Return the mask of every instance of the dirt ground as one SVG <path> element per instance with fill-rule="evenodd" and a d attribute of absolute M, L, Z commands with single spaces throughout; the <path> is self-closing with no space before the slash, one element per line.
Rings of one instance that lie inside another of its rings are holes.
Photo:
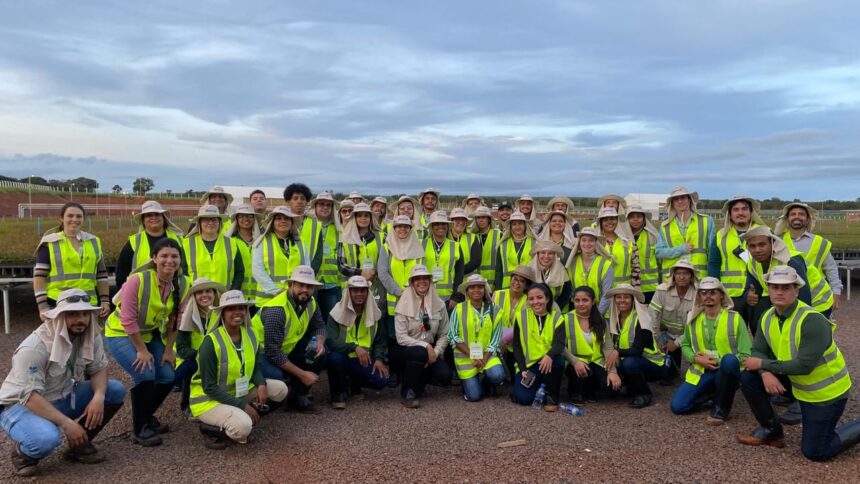
<path fill-rule="evenodd" d="M 196 424 L 185 420 L 178 410 L 178 394 L 172 394 L 157 415 L 172 428 L 161 447 L 143 448 L 130 443 L 130 410 L 125 407 L 95 441 L 110 459 L 102 465 L 69 464 L 54 454 L 40 463 L 38 482 L 239 482 L 440 482 L 605 482 L 610 481 L 659 482 L 807 482 L 825 479 L 829 482 L 856 482 L 860 469 L 860 450 L 855 449 L 828 463 L 818 464 L 806 460 L 800 453 L 800 427 L 786 427 L 786 448 L 749 448 L 735 442 L 735 433 L 749 431 L 756 425 L 740 392 L 728 424 L 716 428 L 705 425 L 706 412 L 682 417 L 671 415 L 667 405 L 673 389 L 653 385 L 655 404 L 643 410 L 628 409 L 626 398 L 587 405 L 585 417 L 544 413 L 510 403 L 505 388 L 497 398 L 469 404 L 462 399 L 459 387 L 433 389 L 419 410 L 403 409 L 393 389 L 352 404 L 344 411 L 334 411 L 327 406 L 328 390 L 323 378 L 313 391 L 322 413 L 310 415 L 279 411 L 268 416 L 254 432 L 250 444 L 216 452 L 203 447 Z M 13 334 L 0 336 L 0 374 L 6 375 L 15 346 L 38 324 L 29 288 L 13 290 Z M 860 292 L 854 292 L 855 299 L 835 314 L 839 325 L 837 340 L 848 361 L 855 386 L 860 379 Z M 14 481 L 8 457 L 11 447 L 4 434 L 0 446 L 0 481 Z M 843 421 L 860 416 L 857 389 L 850 398 Z M 497 449 L 497 443 L 525 438 L 527 445 Z M 128 382 L 123 371 L 112 362 L 110 376 Z"/>

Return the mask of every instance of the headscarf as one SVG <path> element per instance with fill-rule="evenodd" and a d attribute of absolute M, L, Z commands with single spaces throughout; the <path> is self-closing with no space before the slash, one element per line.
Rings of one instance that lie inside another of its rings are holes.
<path fill-rule="evenodd" d="M 357 226 L 356 217 L 357 213 L 368 213 L 370 216 L 370 225 L 369 230 L 375 233 L 379 233 L 381 229 L 378 221 L 367 204 L 363 203 L 355 204 L 352 215 L 344 226 L 341 232 L 340 241 L 342 244 L 361 245 L 364 243 Z"/>
<path fill-rule="evenodd" d="M 625 294 L 633 296 L 633 306 L 631 310 L 636 312 L 640 328 L 655 332 L 654 322 L 651 311 L 649 310 L 642 292 L 638 289 L 626 283 L 622 283 L 607 292 L 606 296 L 610 301 L 610 306 L 609 329 L 611 334 L 618 335 L 623 326 L 623 321 L 620 321 L 620 311 L 615 303 L 614 296 L 620 294 Z"/>
<path fill-rule="evenodd" d="M 563 256 L 563 252 L 559 245 L 551 241 L 542 240 L 537 242 L 532 245 L 531 254 L 532 258 L 528 265 L 535 272 L 536 282 L 544 283 L 551 288 L 561 287 L 569 280 L 567 271 L 561 260 Z M 540 264 L 538 254 L 547 251 L 553 252 L 556 256 L 550 268 L 548 273 L 544 275 L 545 271 Z"/>
<path fill-rule="evenodd" d="M 204 323 L 199 307 L 193 294 L 206 289 L 213 289 L 215 292 L 213 302 L 219 300 L 222 294 L 226 292 L 226 287 L 207 278 L 198 278 L 189 288 L 188 297 L 188 301 L 185 306 L 185 309 L 180 318 L 179 329 L 181 331 L 192 332 L 197 331 L 205 335 L 212 328 L 208 328 L 209 322 L 208 318 Z M 207 318 L 211 317 L 211 312 L 207 314 Z"/>
<path fill-rule="evenodd" d="M 408 260 L 425 258 L 425 250 L 414 231 L 410 229 L 406 240 L 402 240 L 397 237 L 395 228 L 399 225 L 411 225 L 411 221 L 406 215 L 400 215 L 395 217 L 392 223 L 392 229 L 386 237 L 385 242 L 393 258 L 403 261 Z"/>
<path fill-rule="evenodd" d="M 576 238 L 574 235 L 572 226 L 575 222 L 571 216 L 563 212 L 553 211 L 548 214 L 547 218 L 539 235 L 538 240 L 550 241 L 556 243 L 552 239 L 550 230 L 551 220 L 554 215 L 560 215 L 565 218 L 565 222 L 563 232 L 563 238 L 562 245 L 568 248 L 572 248 L 576 242 Z"/>
<path fill-rule="evenodd" d="M 366 279 L 360 275 L 350 277 L 343 289 L 340 301 L 336 304 L 330 312 L 330 317 L 339 324 L 346 327 L 350 327 L 354 326 L 357 316 L 352 301 L 349 289 L 354 288 L 364 288 L 368 289 L 368 296 L 365 302 L 364 307 L 363 319 L 366 327 L 372 327 L 382 318 L 382 313 L 378 306 L 374 301 L 372 295 L 370 285 Z"/>
<path fill-rule="evenodd" d="M 728 294 L 725 288 L 719 279 L 712 277 L 704 277 L 698 286 L 694 303 L 692 310 L 688 314 L 687 322 L 690 323 L 695 320 L 697 316 L 705 310 L 700 296 L 698 291 L 713 289 L 718 289 L 722 294 L 722 301 L 721 306 L 726 309 L 733 309 L 733 300 Z"/>
<path fill-rule="evenodd" d="M 67 289 L 59 294 L 57 301 L 57 307 L 45 313 L 46 321 L 34 331 L 40 340 L 49 350 L 49 361 L 62 366 L 66 365 L 73 352 L 73 343 L 66 325 L 66 311 L 89 311 L 91 315 L 90 323 L 83 335 L 79 336 L 80 344 L 78 351 L 78 356 L 87 361 L 93 361 L 96 339 L 101 337 L 97 316 L 100 308 L 89 304 L 89 295 L 81 289 Z M 67 302 L 69 297 L 78 297 L 83 299 L 75 303 Z"/>

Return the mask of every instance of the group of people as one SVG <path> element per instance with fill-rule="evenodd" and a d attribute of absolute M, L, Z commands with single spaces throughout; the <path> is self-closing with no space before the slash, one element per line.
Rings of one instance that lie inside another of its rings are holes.
<path fill-rule="evenodd" d="M 284 204 L 270 208 L 262 190 L 251 193 L 250 204 L 232 205 L 232 196 L 217 186 L 205 193 L 198 213 L 184 232 L 157 201 L 146 201 L 135 218 L 140 228 L 121 249 L 116 268 L 117 293 L 111 301 L 105 260 L 98 237 L 81 231 L 85 208 L 71 201 L 62 208 L 59 226 L 45 235 L 37 248 L 33 285 L 43 324 L 19 346 L 0 392 L 0 425 L 15 443 L 12 461 L 19 475 L 34 475 L 38 461 L 59 446 L 62 433 L 68 439 L 67 459 L 89 463 L 105 459 L 91 440 L 124 403 L 126 388 L 106 376 L 107 352 L 129 375 L 133 441 L 143 446 L 158 446 L 169 429 L 154 415 L 171 392 L 179 389 L 181 411 L 199 423 L 206 447 L 214 450 L 245 441 L 262 416 L 282 406 L 303 412 L 317 412 L 310 390 L 327 370 L 331 408 L 342 410 L 368 388 L 399 387 L 403 406 L 420 408 L 427 384 L 446 386 L 458 380 L 465 401 L 476 402 L 509 383 L 512 402 L 531 406 L 540 387 L 546 391 L 542 409 L 555 412 L 563 399 L 578 406 L 625 390 L 634 409 L 652 404 L 649 382 L 672 386 L 684 360 L 689 368 L 671 399 L 670 410 L 678 415 L 708 407 L 707 424 L 720 425 L 728 419 L 739 387 L 760 426 L 737 439 L 743 444 L 783 446 L 783 424 L 803 423 L 803 454 L 812 460 L 826 460 L 860 441 L 860 420 L 837 427 L 852 383 L 835 339 L 831 312 L 838 308 L 842 286 L 826 239 L 813 233 L 817 212 L 799 201 L 786 206 L 772 231 L 762 220 L 756 199 L 734 196 L 722 206 L 723 227 L 698 209 L 698 194 L 676 186 L 666 201 L 667 218 L 655 227 L 649 212 L 613 193 L 599 198 L 595 223 L 583 227 L 573 218 L 574 204 L 568 197 L 553 197 L 542 217 L 532 196 L 499 205 L 495 213 L 474 193 L 448 213 L 439 209 L 439 191 L 431 188 L 390 203 L 384 196 L 367 200 L 356 191 L 340 202 L 324 191 L 314 196 L 306 185 L 294 182 L 284 189 Z M 788 405 L 788 411 L 777 416 L 773 404 Z"/>

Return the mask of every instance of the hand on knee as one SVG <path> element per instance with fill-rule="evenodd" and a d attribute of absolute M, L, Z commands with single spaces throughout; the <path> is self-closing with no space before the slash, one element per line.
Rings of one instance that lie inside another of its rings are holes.
<path fill-rule="evenodd" d="M 737 357 L 733 354 L 727 354 L 722 357 L 719 364 L 720 371 L 724 373 L 737 374 L 740 370 L 740 363 Z"/>

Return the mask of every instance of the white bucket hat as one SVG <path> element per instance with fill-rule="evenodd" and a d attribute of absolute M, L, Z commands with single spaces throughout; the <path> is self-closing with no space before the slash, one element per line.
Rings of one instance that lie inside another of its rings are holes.
<path fill-rule="evenodd" d="M 472 286 L 479 285 L 485 287 L 485 298 L 489 298 L 491 295 L 490 288 L 488 282 L 484 277 L 479 274 L 471 274 L 458 286 L 457 292 L 462 294 L 466 294 L 467 289 Z"/>
<path fill-rule="evenodd" d="M 241 290 L 231 290 L 223 293 L 220 298 L 219 305 L 210 307 L 210 310 L 216 311 L 220 315 L 221 310 L 227 307 L 234 306 L 243 306 L 247 307 L 255 305 L 257 301 L 251 300 L 246 300 Z"/>
<path fill-rule="evenodd" d="M 295 282 L 313 286 L 320 286 L 324 285 L 317 281 L 314 271 L 310 266 L 304 265 L 298 265 L 293 270 L 290 277 L 286 281 L 290 283 Z"/>
<path fill-rule="evenodd" d="M 452 221 L 457 218 L 465 219 L 468 221 L 472 220 L 470 218 L 464 209 L 459 207 L 457 208 L 453 208 L 450 213 L 449 218 Z"/>
<path fill-rule="evenodd" d="M 625 199 L 617 194 L 612 193 L 606 194 L 598 198 L 597 207 L 599 209 L 603 209 L 605 201 L 610 200 L 616 200 L 619 204 L 619 208 L 618 212 L 622 214 L 626 213 L 627 207 L 627 203 Z"/>
<path fill-rule="evenodd" d="M 90 295 L 85 291 L 81 289 L 74 288 L 62 291 L 58 296 L 56 303 L 56 307 L 46 312 L 45 317 L 49 319 L 54 319 L 64 312 L 75 311 L 100 311 L 100 306 L 93 306 L 89 303 L 90 299 Z"/>
<path fill-rule="evenodd" d="M 232 204 L 233 200 L 233 196 L 229 193 L 225 191 L 223 187 L 219 186 L 214 186 L 205 192 L 200 200 L 202 204 L 209 204 L 209 197 L 212 195 L 222 195 L 226 198 L 228 206 Z"/>
<path fill-rule="evenodd" d="M 364 198 L 359 192 L 355 191 L 351 191 L 348 195 L 349 196 L 346 197 L 350 199 L 357 198 L 363 201 L 365 199 Z"/>
<path fill-rule="evenodd" d="M 434 211 L 427 222 L 427 226 L 434 224 L 453 224 L 449 219 L 447 214 L 443 211 Z"/>
<path fill-rule="evenodd" d="M 773 267 L 771 271 L 763 275 L 763 280 L 768 284 L 792 284 L 799 288 L 801 288 L 806 285 L 805 281 L 801 278 L 794 268 L 786 265 L 780 265 Z"/>
<path fill-rule="evenodd" d="M 425 265 L 421 264 L 415 264 L 412 268 L 407 282 L 411 283 L 412 279 L 418 277 L 427 276 L 432 278 L 432 275 Z"/>
<path fill-rule="evenodd" d="M 413 222 L 411 218 L 405 215 L 397 215 L 392 221 L 392 227 L 395 227 L 399 225 L 406 225 L 410 227 L 414 226 Z"/>
<path fill-rule="evenodd" d="M 369 289 L 371 286 L 367 279 L 360 275 L 356 275 L 349 278 L 346 282 L 347 288 L 365 288 Z"/>
<path fill-rule="evenodd" d="M 309 209 L 313 211 L 317 202 L 322 201 L 330 201 L 334 207 L 337 203 L 333 196 L 328 192 L 321 192 L 309 202 Z"/>
<path fill-rule="evenodd" d="M 423 197 L 428 194 L 434 194 L 437 198 L 437 200 L 440 196 L 440 191 L 434 188 L 430 187 L 419 193 L 418 198 L 419 203 L 423 204 Z"/>
<path fill-rule="evenodd" d="M 792 208 L 803 208 L 807 213 L 809 220 L 807 230 L 811 232 L 814 230 L 818 217 L 818 211 L 806 203 L 798 202 L 793 202 L 786 205 L 783 209 L 782 214 L 778 219 L 775 225 L 774 232 L 775 234 L 780 236 L 789 230 L 788 223 L 788 215 Z"/>

